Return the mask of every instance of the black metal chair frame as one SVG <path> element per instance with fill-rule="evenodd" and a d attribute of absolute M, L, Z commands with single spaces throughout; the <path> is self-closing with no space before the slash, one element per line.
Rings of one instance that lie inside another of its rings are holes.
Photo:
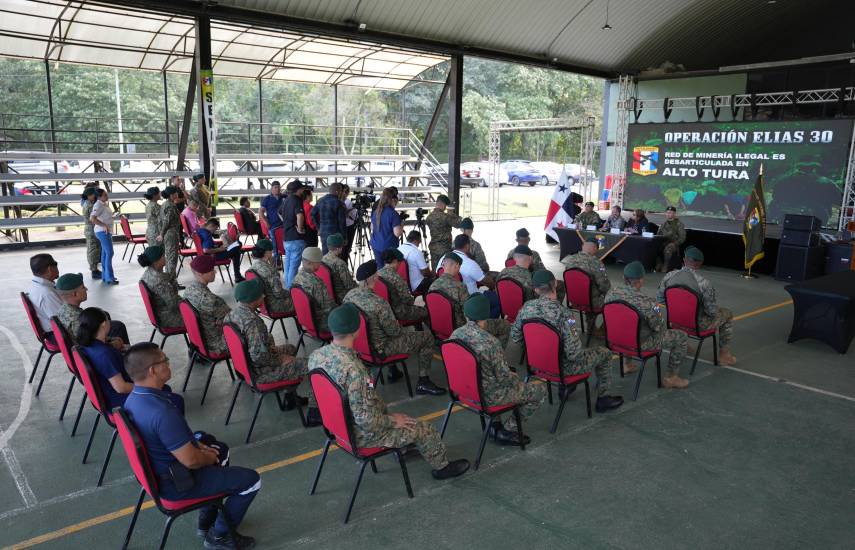
<path fill-rule="evenodd" d="M 684 329 L 690 328 L 699 332 L 701 329 L 700 318 L 702 310 L 702 302 L 701 298 L 695 290 L 685 285 L 674 285 L 666 288 L 664 292 L 666 300 L 666 318 L 668 327 L 686 333 L 687 337 L 698 342 L 694 356 L 692 366 L 690 372 L 690 376 L 694 374 L 703 342 L 708 338 L 712 337 L 713 343 L 713 351 L 714 365 L 719 366 L 718 355 L 718 348 L 717 329 L 711 334 L 703 337 L 690 334 Z M 667 308 L 668 294 L 671 289 L 681 289 L 689 292 L 693 294 L 697 301 L 695 327 L 684 327 L 677 325 L 672 326 L 672 322 L 670 318 L 670 308 Z"/>
<path fill-rule="evenodd" d="M 647 362 L 651 357 L 655 357 L 656 361 L 657 375 L 657 387 L 662 388 L 661 375 L 661 359 L 662 349 L 660 348 L 656 354 L 645 357 L 641 357 L 641 349 L 636 349 L 637 355 L 626 355 L 626 357 L 637 358 L 642 362 L 638 372 L 634 389 L 634 395 L 633 400 L 637 400 L 641 381 L 643 377 L 645 366 Z M 617 300 L 605 305 L 614 304 L 621 304 L 633 310 L 638 317 L 638 321 L 636 329 L 636 341 L 639 346 L 641 345 L 641 327 L 645 317 L 639 312 L 637 308 L 625 301 L 621 300 Z M 619 362 L 620 374 L 623 379 L 624 376 L 624 353 L 617 350 L 612 349 L 609 344 L 607 324 L 604 321 L 605 340 L 607 345 L 611 351 L 619 355 Z"/>
<path fill-rule="evenodd" d="M 231 380 L 235 382 L 235 375 L 229 358 L 213 359 L 203 354 L 188 338 L 187 343 L 191 353 L 191 358 L 182 387 L 182 393 L 186 392 L 187 387 L 191 373 L 197 358 L 207 361 L 211 363 L 210 370 L 208 375 L 200 402 L 200 406 L 204 405 L 206 397 L 216 365 L 223 360 L 226 362 Z M 181 301 L 187 304 L 191 309 L 196 319 L 198 325 L 199 314 L 198 310 L 191 303 L 186 300 Z"/>
<path fill-rule="evenodd" d="M 111 423 L 104 413 L 96 409 L 97 415 L 93 424 L 87 444 L 83 455 L 82 464 L 86 464 L 87 459 L 100 421 L 103 416 L 106 424 L 114 429 L 111 438 L 100 473 L 98 481 L 96 486 L 101 487 L 113 451 L 118 433 L 115 425 Z M 82 364 L 77 365 L 78 371 L 82 369 L 86 369 L 87 374 L 92 382 L 92 386 L 98 400 L 102 407 L 106 409 L 107 403 L 103 395 L 97 381 L 97 375 L 92 367 L 89 363 L 89 358 L 79 346 L 74 346 L 82 360 Z M 88 391 L 86 395 L 88 398 Z"/>
<path fill-rule="evenodd" d="M 377 369 L 377 378 L 381 383 L 385 384 L 385 380 L 383 374 L 383 367 L 389 367 L 400 366 L 403 371 L 409 397 L 414 397 L 411 381 L 406 362 L 406 360 L 402 360 L 391 362 L 383 362 L 386 356 L 378 351 L 375 347 L 370 338 L 371 330 L 370 320 L 363 310 L 352 303 L 364 320 L 367 331 L 366 338 L 368 342 L 371 358 L 382 362 L 377 362 L 361 357 L 360 358 L 367 367 Z M 409 358 L 409 353 L 406 357 Z"/>
<path fill-rule="evenodd" d="M 42 334 L 41 340 L 37 338 L 40 344 L 40 349 L 30 374 L 28 381 L 29 385 L 33 383 L 42 355 L 46 351 L 48 351 L 48 358 L 38 385 L 35 394 L 38 398 L 51 363 L 54 356 L 60 353 L 59 349 L 55 351 L 48 350 L 44 343 L 44 339 L 48 337 L 40 326 L 39 330 Z M 40 322 L 34 306 L 27 292 L 20 292 L 21 297 L 27 301 L 25 307 L 29 308 L 28 317 L 32 315 L 34 323 L 38 324 Z"/>
<path fill-rule="evenodd" d="M 320 331 L 318 328 L 317 316 L 316 315 L 317 305 L 314 299 L 309 292 L 308 292 L 299 285 L 293 285 L 292 288 L 295 287 L 299 288 L 306 296 L 309 302 L 313 325 L 319 336 L 317 337 L 313 335 L 303 328 L 299 322 L 299 318 L 295 317 L 297 326 L 300 333 L 300 338 L 296 349 L 297 353 L 304 344 L 304 337 L 306 336 L 321 343 L 321 347 L 330 343 L 332 339 L 326 339 L 320 338 Z"/>
<path fill-rule="evenodd" d="M 72 361 L 74 360 L 72 353 L 73 344 L 67 331 L 56 315 L 50 318 L 55 324 L 56 332 L 60 333 L 55 335 L 58 346 L 61 338 L 65 344 L 68 344 L 67 348 Z M 83 384 L 79 378 L 79 374 L 69 372 L 72 374 L 60 414 L 59 419 L 61 422 L 63 420 L 73 389 L 75 381 L 79 382 L 82 388 Z M 79 407 L 71 435 L 72 438 L 76 433 L 87 397 L 84 386 L 84 390 L 80 406 Z M 77 369 L 76 364 L 73 367 L 76 372 Z"/>
<path fill-rule="evenodd" d="M 296 320 L 296 314 L 280 317 L 273 317 L 269 315 L 269 308 L 268 311 L 268 315 L 259 311 L 260 316 L 269 320 L 270 324 L 267 331 L 272 334 L 276 324 L 278 321 L 280 323 L 286 340 L 289 338 L 285 324 L 285 320 L 291 318 L 295 318 L 295 324 L 298 330 L 298 334 L 302 334 L 302 328 Z M 252 273 L 254 277 L 261 279 L 260 275 L 255 270 L 251 268 L 244 273 Z M 267 307 L 266 302 L 264 307 Z"/>
<path fill-rule="evenodd" d="M 161 328 L 161 323 L 160 319 L 157 319 L 157 313 L 152 306 L 152 313 L 155 317 L 158 323 L 153 326 L 153 330 L 148 341 L 153 342 L 156 334 L 159 333 L 163 336 L 163 338 L 159 346 L 163 350 L 166 340 L 171 336 L 175 336 L 180 334 L 189 348 L 190 344 L 187 338 L 186 331 L 182 333 L 176 333 L 166 334 Z M 148 296 L 150 302 L 153 294 L 150 288 L 142 279 L 139 283 L 144 289 Z"/>

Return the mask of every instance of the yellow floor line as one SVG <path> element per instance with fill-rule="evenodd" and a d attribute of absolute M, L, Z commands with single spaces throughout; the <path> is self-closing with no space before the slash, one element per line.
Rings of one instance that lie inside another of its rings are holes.
<path fill-rule="evenodd" d="M 787 301 L 754 310 L 748 312 L 734 317 L 734 321 L 736 321 L 752 317 L 760 314 L 778 309 L 789 305 L 793 303 L 791 299 Z"/>

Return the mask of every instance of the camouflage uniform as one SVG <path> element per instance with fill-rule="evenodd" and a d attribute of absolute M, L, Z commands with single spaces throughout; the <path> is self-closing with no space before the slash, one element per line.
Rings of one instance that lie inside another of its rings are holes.
<path fill-rule="evenodd" d="M 264 259 L 254 259 L 251 269 L 255 271 L 261 280 L 264 287 L 265 303 L 268 312 L 272 314 L 277 313 L 281 314 L 293 312 L 294 306 L 289 292 L 284 289 L 281 278 L 273 264 Z"/>
<path fill-rule="evenodd" d="M 247 303 L 238 303 L 235 309 L 228 314 L 226 321 L 236 324 L 246 343 L 247 349 L 251 362 L 249 366 L 253 373 L 256 383 L 261 384 L 273 383 L 305 377 L 308 371 L 305 359 L 297 357 L 291 364 L 285 365 L 281 362 L 287 354 L 285 347 L 276 345 L 273 337 L 267 329 L 264 322 L 254 309 L 250 308 Z M 311 391 L 308 397 L 310 407 L 316 406 Z"/>
<path fill-rule="evenodd" d="M 436 271 L 439 260 L 442 256 L 452 250 L 452 237 L 451 232 L 453 227 L 458 227 L 462 219 L 458 215 L 437 209 L 434 209 L 425 219 L 426 225 L 430 231 L 430 242 L 428 247 L 430 252 L 432 270 Z"/>
<path fill-rule="evenodd" d="M 166 264 L 165 271 L 173 275 L 177 272 L 178 257 L 181 235 L 180 215 L 174 204 L 167 202 L 161 209 L 159 233 L 162 238 L 162 244 L 164 248 L 165 260 Z"/>
<path fill-rule="evenodd" d="M 530 271 L 515 264 L 514 266 L 503 269 L 498 276 L 498 280 L 509 279 L 516 281 L 522 286 L 524 294 L 524 301 L 530 300 L 534 297 L 534 293 L 532 285 L 532 276 Z"/>
<path fill-rule="evenodd" d="M 592 225 L 598 228 L 602 225 L 603 221 L 596 211 L 586 212 L 583 211 L 575 217 L 574 222 L 579 230 L 583 230 Z"/>
<path fill-rule="evenodd" d="M 200 186 L 194 186 L 187 194 L 189 203 L 190 200 L 196 201 L 199 205 L 199 209 L 198 213 L 199 217 L 206 218 L 210 216 L 211 210 L 211 194 L 205 185 Z"/>
<path fill-rule="evenodd" d="M 533 273 L 535 271 L 541 270 L 545 270 L 546 268 L 538 252 L 532 249 L 532 262 L 528 270 Z M 507 255 L 507 259 L 513 259 L 515 249 L 511 249 Z"/>
<path fill-rule="evenodd" d="M 61 324 L 67 331 L 73 343 L 76 343 L 77 333 L 79 325 L 79 316 L 83 309 L 64 302 L 57 313 L 57 316 Z"/>
<path fill-rule="evenodd" d="M 453 321 L 455 327 L 460 327 L 467 323 L 463 310 L 463 304 L 469 297 L 469 293 L 465 285 L 450 275 L 445 273 L 433 282 L 429 288 L 429 292 L 433 291 L 437 291 L 441 292 L 451 299 L 453 312 Z M 510 325 L 505 319 L 487 319 L 486 331 L 498 339 L 504 349 L 507 345 L 510 334 Z"/>
<path fill-rule="evenodd" d="M 709 281 L 698 272 L 685 266 L 679 270 L 675 270 L 666 274 L 661 281 L 656 299 L 665 304 L 664 290 L 669 286 L 676 285 L 684 285 L 690 287 L 700 294 L 703 308 L 700 317 L 700 327 L 705 330 L 717 326 L 719 331 L 719 348 L 728 348 L 733 336 L 733 315 L 730 309 L 717 306 L 715 289 Z"/>
<path fill-rule="evenodd" d="M 624 301 L 635 307 L 643 317 L 640 336 L 642 349 L 660 348 L 670 352 L 667 368 L 668 372 L 667 377 L 676 376 L 687 351 L 688 341 L 686 334 L 680 331 L 666 328 L 666 322 L 662 314 L 660 307 L 654 299 L 643 294 L 629 285 L 624 285 L 611 289 L 606 296 L 605 304 L 620 300 Z"/>
<path fill-rule="evenodd" d="M 675 254 L 679 254 L 679 246 L 684 243 L 686 239 L 686 233 L 684 224 L 679 219 L 675 218 L 672 220 L 665 220 L 658 230 L 657 235 L 666 237 L 668 242 L 663 249 L 663 256 L 665 269 L 669 269 L 670 262 Z"/>
<path fill-rule="evenodd" d="M 301 287 L 312 299 L 315 311 L 315 320 L 318 325 L 317 327 L 320 332 L 329 332 L 327 321 L 328 316 L 330 312 L 336 305 L 329 295 L 326 286 L 320 278 L 314 273 L 309 272 L 301 268 L 294 279 L 293 284 Z"/>
<path fill-rule="evenodd" d="M 612 355 L 607 348 L 600 346 L 584 349 L 575 326 L 575 321 L 572 311 L 557 300 L 546 297 L 539 297 L 525 303 L 521 309 L 511 329 L 511 338 L 520 345 L 524 340 L 522 328 L 523 322 L 529 319 L 541 319 L 549 323 L 558 330 L 562 337 L 562 348 L 561 361 L 565 375 L 576 375 L 595 371 L 598 381 L 598 396 L 605 395 L 611 384 L 611 372 L 609 363 Z"/>
<path fill-rule="evenodd" d="M 599 309 L 603 307 L 605 296 L 611 288 L 611 284 L 606 272 L 606 268 L 601 260 L 595 256 L 580 251 L 562 259 L 561 262 L 567 269 L 572 268 L 577 268 L 581 269 L 591 277 L 594 283 L 591 289 L 592 306 Z M 587 320 L 589 330 L 593 330 L 596 320 L 596 316 L 590 315 Z"/>
<path fill-rule="evenodd" d="M 149 246 L 153 245 L 157 243 L 157 237 L 160 233 L 160 221 L 162 208 L 161 205 L 153 201 L 149 201 L 145 209 L 146 220 L 147 224 L 146 231 L 146 238 Z"/>
<path fill-rule="evenodd" d="M 82 207 L 82 213 L 84 220 L 84 235 L 87 249 L 86 254 L 90 271 L 97 271 L 99 265 L 101 254 L 101 248 L 100 243 L 94 234 L 94 225 L 90 219 L 93 204 L 86 199 Z"/>
<path fill-rule="evenodd" d="M 369 289 L 364 287 L 359 287 L 350 291 L 345 298 L 344 303 L 351 303 L 360 309 L 366 315 L 366 319 L 369 326 L 369 338 L 374 349 L 385 356 L 400 354 L 418 355 L 419 377 L 429 377 L 433 351 L 433 336 L 428 331 L 416 331 L 411 327 L 404 328 L 399 325 L 389 304 Z"/>
<path fill-rule="evenodd" d="M 487 262 L 485 254 L 481 245 L 476 241 L 470 238 L 470 248 L 469 255 L 479 266 L 484 273 L 488 273 L 490 271 L 488 262 Z"/>
<path fill-rule="evenodd" d="M 544 401 L 546 396 L 545 389 L 542 385 L 524 384 L 516 375 L 511 372 L 504 355 L 503 347 L 499 346 L 495 337 L 479 327 L 477 323 L 470 321 L 452 332 L 451 339 L 463 341 L 474 351 L 482 377 L 483 396 L 489 406 L 493 406 L 514 402 L 521 403 L 519 411 L 522 419 L 529 418 Z M 518 430 L 515 418 L 511 416 L 503 422 L 506 429 L 512 431 Z"/>
<path fill-rule="evenodd" d="M 159 271 L 148 266 L 140 279 L 150 288 L 152 296 L 152 306 L 157 320 L 161 327 L 185 327 L 179 308 L 180 299 L 175 276 L 168 273 Z"/>
<path fill-rule="evenodd" d="M 357 284 L 349 270 L 347 263 L 336 254 L 329 252 L 323 256 L 322 261 L 330 270 L 333 287 L 337 303 L 341 304 L 345 296 L 349 291 L 357 286 Z"/>
<path fill-rule="evenodd" d="M 448 465 L 447 451 L 436 429 L 431 425 L 421 420 L 417 420 L 413 428 L 400 428 L 395 426 L 382 399 L 376 391 L 372 378 L 354 350 L 333 343 L 316 350 L 309 356 L 309 370 L 320 369 L 326 372 L 346 393 L 353 418 L 356 443 L 361 448 L 382 447 L 402 447 L 412 444 L 416 445 L 420 453 L 433 469 L 441 469 Z"/>
<path fill-rule="evenodd" d="M 408 321 L 423 321 L 427 319 L 427 312 L 426 308 L 414 305 L 414 298 L 410 291 L 409 286 L 394 268 L 387 264 L 381 269 L 378 272 L 379 277 L 385 282 L 389 291 L 389 302 L 395 315 L 396 319 Z"/>
<path fill-rule="evenodd" d="M 194 279 L 187 287 L 183 297 L 199 312 L 201 334 L 208 352 L 215 355 L 227 353 L 228 349 L 225 342 L 222 328 L 224 318 L 232 311 L 223 299 L 211 292 L 208 286 Z"/>

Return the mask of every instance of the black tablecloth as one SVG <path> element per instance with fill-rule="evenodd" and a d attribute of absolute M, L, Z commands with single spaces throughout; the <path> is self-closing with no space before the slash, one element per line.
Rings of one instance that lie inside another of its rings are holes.
<path fill-rule="evenodd" d="M 845 354 L 855 333 L 855 271 L 845 271 L 813 279 L 785 287 L 793 298 L 794 308 L 793 323 L 788 343 L 803 338 L 812 338 L 820 340 L 830 345 L 840 353 Z"/>
<path fill-rule="evenodd" d="M 555 230 L 559 238 L 561 258 L 580 251 L 584 240 L 593 235 L 601 239 L 601 247 L 598 253 L 599 257 L 606 256 L 623 263 L 629 263 L 636 260 L 640 261 L 648 271 L 655 269 L 657 255 L 665 245 L 667 241 L 666 237 L 656 236 L 650 238 L 634 235 L 615 234 L 592 231 L 557 228 Z"/>

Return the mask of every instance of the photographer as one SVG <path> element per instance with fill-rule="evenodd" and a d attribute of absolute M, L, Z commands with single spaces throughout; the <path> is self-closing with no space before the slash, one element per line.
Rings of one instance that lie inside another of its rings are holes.
<path fill-rule="evenodd" d="M 398 203 L 398 190 L 394 187 L 386 187 L 383 191 L 375 209 L 371 216 L 372 237 L 370 241 L 378 266 L 382 268 L 382 252 L 389 248 L 396 248 L 403 233 L 402 219 L 395 209 Z"/>
<path fill-rule="evenodd" d="M 350 257 L 351 248 L 354 240 L 357 227 L 356 222 L 358 218 L 359 214 L 352 201 L 349 197 L 351 193 L 349 185 L 343 183 L 342 188 L 342 194 L 346 217 L 346 228 L 344 248 L 340 256 L 346 260 Z"/>
<path fill-rule="evenodd" d="M 322 250 L 325 255 L 328 252 L 327 239 L 330 235 L 338 234 L 343 235 L 347 234 L 347 214 L 345 206 L 342 201 L 343 191 L 342 183 L 334 182 L 329 185 L 328 194 L 322 197 L 311 210 L 310 217 L 314 224 L 318 229 Z"/>

